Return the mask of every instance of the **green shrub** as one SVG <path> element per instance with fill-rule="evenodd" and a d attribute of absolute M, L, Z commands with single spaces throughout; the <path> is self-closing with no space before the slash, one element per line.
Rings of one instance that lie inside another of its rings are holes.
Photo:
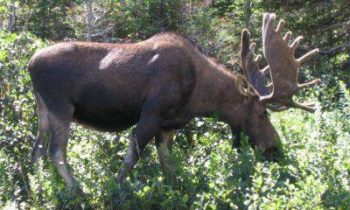
<path fill-rule="evenodd" d="M 195 119 L 186 128 L 178 132 L 172 154 L 172 158 L 176 166 L 177 183 L 169 183 L 164 179 L 160 170 L 154 144 L 149 144 L 141 160 L 123 184 L 118 184 L 115 178 L 125 153 L 131 129 L 117 135 L 110 133 L 101 133 L 85 129 L 73 124 L 68 151 L 68 160 L 76 178 L 86 195 L 81 197 L 66 189 L 58 173 L 49 160 L 45 159 L 40 161 L 32 167 L 29 162 L 29 156 L 37 131 L 35 108 L 30 79 L 26 67 L 29 59 L 36 49 L 44 47 L 46 43 L 27 33 L 15 34 L 0 33 L 0 80 L 1 84 L 0 143 L 0 206 L 7 208 L 62 209 L 90 208 L 95 209 L 285 209 L 347 209 L 350 205 L 350 154 L 350 95 L 345 84 L 338 79 L 325 79 L 323 84 L 315 90 L 300 94 L 303 99 L 316 101 L 319 108 L 315 114 L 306 113 L 300 110 L 293 110 L 271 114 L 272 120 L 282 139 L 285 157 L 280 162 L 267 162 L 253 149 L 249 146 L 247 136 L 242 138 L 243 148 L 241 152 L 231 148 L 230 135 L 228 127 L 214 119 Z M 188 144 L 186 137 L 193 138 L 192 146 Z M 305 68 L 306 78 L 313 69 Z"/>

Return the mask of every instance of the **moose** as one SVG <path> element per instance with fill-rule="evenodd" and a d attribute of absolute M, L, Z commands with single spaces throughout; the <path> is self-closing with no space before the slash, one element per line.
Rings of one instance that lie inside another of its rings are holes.
<path fill-rule="evenodd" d="M 267 110 L 282 111 L 291 108 L 298 108 L 311 112 L 315 111 L 315 105 L 296 103 L 292 98 L 299 90 L 319 84 L 319 78 L 303 84 L 298 84 L 298 68 L 310 57 L 318 53 L 317 48 L 296 59 L 294 54 L 302 37 L 299 37 L 289 46 L 290 31 L 282 38 L 281 34 L 285 23 L 282 19 L 275 30 L 276 14 L 266 13 L 263 17 L 262 37 L 263 45 L 263 53 L 268 65 L 262 69 L 258 68 L 260 56 L 255 56 L 256 43 L 250 44 L 250 35 L 247 29 L 242 30 L 241 39 L 241 65 L 244 75 L 230 71 L 202 53 L 187 39 L 177 34 L 168 32 L 155 35 L 147 40 L 130 44 L 118 44 L 75 42 L 59 43 L 40 50 L 31 59 L 28 66 L 33 85 L 37 105 L 38 123 L 38 137 L 33 147 L 32 156 L 32 163 L 47 153 L 68 186 L 72 187 L 75 181 L 67 166 L 66 151 L 71 121 L 102 131 L 120 131 L 136 124 L 133 136 L 130 140 L 127 152 L 117 178 L 121 183 L 136 164 L 147 144 L 154 138 L 163 174 L 170 170 L 169 159 L 169 148 L 173 140 L 174 130 L 181 128 L 196 116 L 211 116 L 215 113 L 219 116 L 219 120 L 228 124 L 234 134 L 242 130 L 249 138 L 250 143 L 264 154 L 279 152 L 279 136 L 270 121 Z"/>

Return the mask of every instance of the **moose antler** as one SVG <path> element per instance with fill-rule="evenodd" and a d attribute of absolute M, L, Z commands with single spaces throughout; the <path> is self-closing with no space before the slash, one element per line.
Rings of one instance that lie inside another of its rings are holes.
<path fill-rule="evenodd" d="M 248 29 L 243 29 L 241 36 L 241 64 L 244 74 L 248 81 L 253 87 L 260 96 L 264 96 L 269 94 L 272 88 L 272 84 L 268 86 L 265 85 L 265 79 L 266 75 L 270 73 L 269 65 L 260 70 L 259 66 L 259 62 L 261 58 L 261 55 L 256 56 L 254 55 L 256 44 L 254 43 L 250 44 L 250 35 Z M 279 105 L 271 104 L 266 104 L 267 108 L 274 111 L 283 111 L 289 108 L 288 107 Z"/>
<path fill-rule="evenodd" d="M 313 86 L 321 82 L 319 79 L 313 80 L 309 82 L 301 84 L 298 84 L 298 69 L 307 59 L 316 54 L 320 50 L 316 49 L 310 51 L 301 57 L 297 59 L 294 57 L 295 51 L 303 37 L 301 36 L 297 37 L 291 45 L 288 45 L 288 43 L 291 32 L 287 32 L 283 39 L 281 35 L 285 21 L 281 20 L 278 25 L 276 30 L 274 29 L 274 25 L 276 17 L 275 14 L 264 13 L 262 33 L 263 39 L 263 51 L 266 59 L 269 65 L 273 87 L 271 94 L 259 98 L 262 103 L 276 103 L 287 106 L 304 109 L 311 112 L 315 111 L 314 104 L 301 104 L 294 102 L 292 98 L 299 90 Z"/>
<path fill-rule="evenodd" d="M 301 89 L 309 87 L 317 84 L 321 81 L 318 79 L 302 84 L 298 84 L 298 68 L 310 57 L 314 55 L 318 52 L 318 49 L 314 49 L 296 60 L 294 56 L 295 51 L 302 37 L 300 36 L 294 41 L 292 45 L 288 45 L 288 43 L 291 32 L 287 32 L 283 39 L 281 35 L 285 21 L 281 19 L 275 31 L 274 26 L 276 17 L 275 14 L 264 13 L 262 33 L 263 39 L 263 47 L 264 55 L 269 65 L 262 70 L 258 68 L 259 56 L 255 59 L 254 58 L 255 43 L 252 43 L 249 48 L 249 33 L 247 29 L 242 30 L 241 44 L 241 60 L 242 68 L 247 79 L 257 92 L 259 95 L 261 102 L 274 111 L 281 111 L 291 107 L 300 108 L 311 112 L 315 111 L 314 104 L 300 104 L 293 101 L 292 97 Z M 270 88 L 265 86 L 265 76 L 270 73 L 272 84 L 270 84 Z"/>
<path fill-rule="evenodd" d="M 254 53 L 256 45 L 255 43 L 249 44 L 250 36 L 249 32 L 246 28 L 242 31 L 241 40 L 241 63 L 244 74 L 248 81 L 254 88 L 259 94 L 260 96 L 264 96 L 269 94 L 270 90 L 266 87 L 265 82 L 265 75 L 270 72 L 268 72 L 268 66 L 266 67 L 262 70 L 260 69 L 258 64 L 261 57 L 262 56 L 256 56 L 256 59 Z"/>

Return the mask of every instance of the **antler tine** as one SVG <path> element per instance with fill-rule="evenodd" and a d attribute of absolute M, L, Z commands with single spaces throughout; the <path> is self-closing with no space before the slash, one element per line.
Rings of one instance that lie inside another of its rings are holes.
<path fill-rule="evenodd" d="M 250 46 L 249 50 L 250 50 L 252 54 L 255 54 L 256 43 L 254 42 L 250 44 Z"/>
<path fill-rule="evenodd" d="M 319 49 L 317 48 L 315 49 L 310 51 L 301 57 L 297 59 L 297 61 L 299 64 L 300 65 L 301 65 L 307 60 L 311 57 L 315 55 L 319 52 Z"/>
<path fill-rule="evenodd" d="M 257 55 L 255 59 L 253 60 L 258 63 L 259 63 L 261 59 L 261 55 Z"/>
<path fill-rule="evenodd" d="M 312 113 L 316 111 L 316 109 L 315 104 L 311 103 L 307 103 L 303 104 L 297 103 L 293 101 L 290 105 L 291 107 L 298 108 L 305 110 L 305 111 L 312 112 Z"/>
<path fill-rule="evenodd" d="M 254 59 L 255 55 L 254 53 L 256 46 L 255 42 L 250 44 L 250 35 L 248 30 L 244 29 L 243 31 L 242 29 L 241 42 L 241 65 L 245 76 L 248 81 L 260 96 L 263 96 L 269 94 L 269 90 L 268 89 L 265 85 L 265 76 L 266 72 L 262 72 L 259 68 L 258 63 L 261 57 L 262 56 L 258 56 Z"/>
<path fill-rule="evenodd" d="M 288 43 L 289 39 L 292 34 L 291 30 L 290 32 L 289 30 L 285 35 L 283 39 L 285 41 Z"/>
<path fill-rule="evenodd" d="M 282 34 L 281 33 L 283 29 L 285 24 L 285 19 L 284 21 L 283 19 L 279 21 L 276 31 L 278 34 Z"/>
<path fill-rule="evenodd" d="M 278 112 L 284 111 L 289 109 L 291 107 L 283 106 L 279 105 L 267 104 L 267 108 L 273 111 Z"/>
<path fill-rule="evenodd" d="M 312 80 L 312 81 L 301 84 L 298 84 L 299 91 L 300 90 L 306 88 L 311 87 L 320 83 L 322 81 L 319 79 L 314 79 L 316 80 Z"/>
<path fill-rule="evenodd" d="M 318 52 L 318 49 L 313 50 L 295 60 L 294 53 L 303 37 L 301 36 L 295 39 L 293 43 L 289 46 L 288 43 L 291 32 L 287 32 L 282 39 L 281 34 L 285 23 L 284 19 L 280 21 L 275 31 L 274 29 L 274 25 L 276 18 L 275 14 L 271 14 L 265 13 L 263 20 L 263 26 L 262 30 L 264 54 L 268 63 L 271 75 L 272 83 L 272 94 L 260 97 L 260 101 L 265 104 L 269 103 L 278 104 L 280 105 L 279 110 L 283 109 L 283 107 L 288 107 L 300 108 L 311 112 L 315 111 L 315 107 L 308 104 L 301 104 L 294 102 L 292 98 L 295 93 L 302 89 L 310 87 L 320 83 L 320 79 L 313 80 L 309 82 L 301 84 L 298 84 L 298 68 L 310 57 L 314 55 Z M 264 70 L 266 73 L 268 70 Z"/>
<path fill-rule="evenodd" d="M 262 35 L 263 40 L 266 40 L 267 38 L 266 36 L 274 32 L 274 25 L 275 19 L 276 17 L 274 13 L 268 14 L 270 13 L 265 13 L 263 18 L 263 22 Z M 263 51 L 266 58 L 265 51 L 265 45 L 263 45 Z"/>
<path fill-rule="evenodd" d="M 302 36 L 298 36 L 294 41 L 290 47 L 292 50 L 294 56 L 294 53 L 297 47 L 299 46 L 300 42 L 303 38 Z"/>
<path fill-rule="evenodd" d="M 265 13 L 264 18 L 264 23 L 263 28 L 267 30 L 264 32 L 270 32 L 274 31 L 274 24 L 276 17 L 277 16 L 273 13 Z"/>
<path fill-rule="evenodd" d="M 269 66 L 265 66 L 267 67 L 264 67 L 261 71 L 265 76 L 270 73 L 270 69 Z"/>

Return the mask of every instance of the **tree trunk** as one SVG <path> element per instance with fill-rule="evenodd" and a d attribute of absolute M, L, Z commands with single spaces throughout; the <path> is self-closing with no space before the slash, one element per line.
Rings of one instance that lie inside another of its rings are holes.
<path fill-rule="evenodd" d="M 121 16 L 125 16 L 125 14 L 124 10 L 125 10 L 127 5 L 125 1 L 126 0 L 120 0 L 120 4 L 122 8 L 120 12 Z"/>
<path fill-rule="evenodd" d="M 124 0 L 120 0 L 120 4 L 122 7 L 126 7 L 126 1 Z"/>
<path fill-rule="evenodd" d="M 190 14 L 192 15 L 194 12 L 195 6 L 195 2 L 194 1 L 196 0 L 191 0 L 190 3 Z"/>
<path fill-rule="evenodd" d="M 0 30 L 4 29 L 3 28 L 3 16 L 0 15 Z"/>
<path fill-rule="evenodd" d="M 250 29 L 250 25 L 251 9 L 251 0 L 245 0 L 244 3 L 244 11 L 245 15 L 244 22 L 245 26 L 244 24 L 245 28 L 247 28 L 249 31 Z"/>
<path fill-rule="evenodd" d="M 162 33 L 163 32 L 165 31 L 167 26 L 167 22 L 165 12 L 165 5 L 164 0 L 160 0 L 159 13 L 158 12 L 159 22 L 159 29 Z"/>
<path fill-rule="evenodd" d="M 87 13 L 86 19 L 87 29 L 87 41 L 92 41 L 93 26 L 92 25 L 93 18 L 92 7 L 92 0 L 85 0 L 86 7 Z"/>
<path fill-rule="evenodd" d="M 13 1 L 12 0 L 9 6 L 9 10 L 8 23 L 8 28 L 7 28 L 9 32 L 12 32 L 14 30 L 15 22 L 16 21 L 15 18 L 15 6 Z"/>

